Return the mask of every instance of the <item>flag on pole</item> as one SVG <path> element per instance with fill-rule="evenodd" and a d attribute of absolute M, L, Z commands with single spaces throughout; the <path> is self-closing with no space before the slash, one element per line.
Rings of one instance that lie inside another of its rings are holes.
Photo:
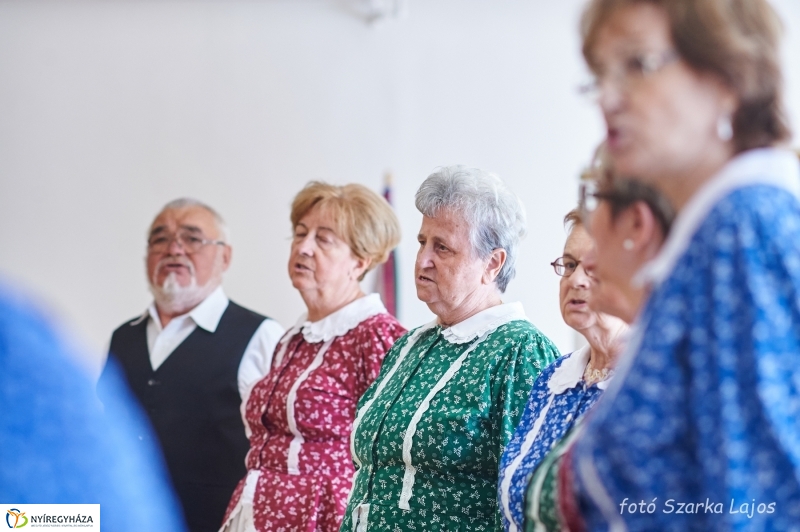
<path fill-rule="evenodd" d="M 387 261 L 381 265 L 377 276 L 378 292 L 388 311 L 392 315 L 397 317 L 398 297 L 396 258 L 396 249 L 391 251 Z M 383 195 L 387 202 L 392 205 L 391 193 L 392 179 L 391 173 L 386 173 L 384 180 L 384 188 Z"/>

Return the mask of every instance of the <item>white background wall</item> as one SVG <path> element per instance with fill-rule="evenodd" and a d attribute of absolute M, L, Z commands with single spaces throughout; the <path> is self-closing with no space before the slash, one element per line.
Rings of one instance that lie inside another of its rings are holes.
<path fill-rule="evenodd" d="M 145 230 L 162 204 L 178 196 L 192 196 L 212 204 L 228 219 L 235 256 L 224 285 L 234 300 L 291 325 L 305 308 L 285 274 L 289 243 L 289 204 L 294 194 L 310 179 L 364 183 L 379 192 L 385 170 L 395 173 L 395 203 L 405 236 L 400 247 L 401 320 L 410 328 L 430 319 L 428 309 L 416 299 L 412 274 L 420 216 L 413 206 L 413 193 L 436 166 L 463 163 L 498 172 L 521 197 L 528 209 L 530 234 L 522 248 L 516 277 L 505 300 L 522 300 L 532 320 L 565 351 L 573 347 L 575 336 L 561 321 L 557 303 L 557 279 L 547 263 L 559 255 L 565 238 L 560 219 L 575 203 L 577 175 L 604 132 L 599 114 L 573 90 L 585 78 L 576 27 L 583 0 L 408 0 L 408 17 L 372 28 L 355 15 L 359 0 L 165 1 L 0 1 L 0 276 L 37 294 L 95 354 L 97 360 L 114 327 L 144 310 L 150 300 L 144 274 Z M 794 125 L 800 128 L 800 1 L 774 0 L 786 24 L 787 99 Z"/>

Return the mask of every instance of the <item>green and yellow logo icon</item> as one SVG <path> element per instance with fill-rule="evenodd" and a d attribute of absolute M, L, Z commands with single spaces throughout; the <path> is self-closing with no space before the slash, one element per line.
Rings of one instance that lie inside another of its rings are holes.
<path fill-rule="evenodd" d="M 23 512 L 18 509 L 14 508 L 7 510 L 6 520 L 8 527 L 14 529 L 18 528 L 22 528 L 28 524 L 28 519 L 24 512 Z M 13 525 L 12 522 L 12 517 L 13 519 Z"/>

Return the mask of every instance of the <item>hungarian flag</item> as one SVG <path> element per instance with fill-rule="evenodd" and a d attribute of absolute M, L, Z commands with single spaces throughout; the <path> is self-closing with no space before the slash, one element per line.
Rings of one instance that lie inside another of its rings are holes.
<path fill-rule="evenodd" d="M 396 249 L 391 251 L 388 260 L 381 266 L 377 276 L 378 291 L 389 313 L 397 318 L 398 296 L 396 258 Z M 390 173 L 385 176 L 385 185 L 383 195 L 386 200 L 390 205 L 392 204 L 391 193 L 392 178 Z"/>

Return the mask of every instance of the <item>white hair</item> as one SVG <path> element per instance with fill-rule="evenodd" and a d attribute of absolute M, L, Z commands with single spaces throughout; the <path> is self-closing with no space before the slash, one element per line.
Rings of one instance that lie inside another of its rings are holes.
<path fill-rule="evenodd" d="M 222 281 L 222 253 L 217 251 L 214 266 L 214 272 L 205 284 L 201 286 L 197 284 L 196 273 L 193 262 L 188 258 L 178 258 L 172 257 L 163 259 L 156 266 L 153 272 L 152 278 L 148 278 L 148 284 L 151 292 L 158 306 L 170 312 L 185 312 L 202 302 Z M 162 208 L 158 215 L 168 210 L 195 207 L 202 208 L 211 214 L 219 234 L 219 240 L 228 243 L 228 232 L 226 224 L 218 212 L 208 205 L 192 198 L 180 198 L 169 202 Z M 179 260 L 187 266 L 191 277 L 189 285 L 182 286 L 178 283 L 174 273 L 170 273 L 165 279 L 161 286 L 157 286 L 156 279 L 163 262 Z"/>
<path fill-rule="evenodd" d="M 204 285 L 197 285 L 196 270 L 194 264 L 188 257 L 165 257 L 155 267 L 151 278 L 148 278 L 148 283 L 151 293 L 160 309 L 173 313 L 187 312 L 198 305 L 222 283 L 222 254 L 218 252 L 216 256 L 212 275 Z M 156 279 L 160 269 L 164 263 L 179 261 L 188 268 L 190 275 L 190 283 L 186 286 L 182 286 L 178 283 L 175 272 L 171 272 L 164 280 L 161 286 L 157 284 Z"/>
<path fill-rule="evenodd" d="M 185 208 L 190 207 L 198 207 L 203 209 L 210 213 L 214 220 L 221 240 L 227 243 L 229 242 L 229 234 L 227 226 L 224 220 L 218 212 L 208 205 L 198 200 L 191 198 L 186 197 L 173 200 L 169 202 L 163 207 L 159 213 L 160 214 L 168 210 Z"/>
<path fill-rule="evenodd" d="M 503 248 L 506 252 L 506 260 L 496 279 L 498 289 L 503 293 L 515 273 L 515 265 L 518 245 L 526 233 L 526 215 L 524 207 L 516 195 L 508 189 L 497 175 L 478 169 L 458 165 L 439 168 L 422 183 L 415 196 L 415 205 L 424 216 L 435 217 L 441 208 L 460 214 L 469 226 L 470 242 L 474 253 L 482 259 L 486 258 L 496 249 Z"/>

